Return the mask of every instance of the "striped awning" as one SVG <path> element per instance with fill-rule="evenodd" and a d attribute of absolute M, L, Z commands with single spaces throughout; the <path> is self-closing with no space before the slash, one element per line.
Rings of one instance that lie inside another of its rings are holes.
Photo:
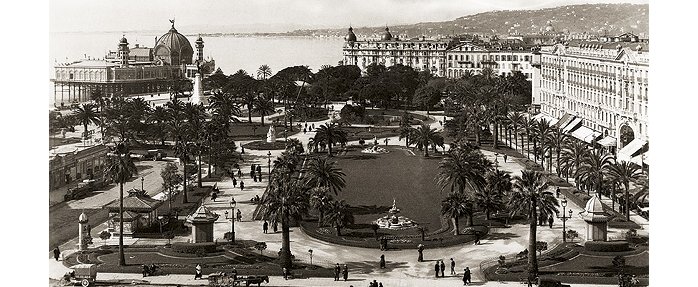
<path fill-rule="evenodd" d="M 621 161 L 632 161 L 633 157 L 639 156 L 640 150 L 648 143 L 644 140 L 636 138 L 618 151 L 617 155 L 617 159 Z"/>
<path fill-rule="evenodd" d="M 561 119 L 554 124 L 554 127 L 558 128 L 562 128 L 564 127 L 571 122 L 575 118 L 574 116 L 569 114 L 565 114 Z"/>
<path fill-rule="evenodd" d="M 576 138 L 585 142 L 590 143 L 599 136 L 602 134 L 586 127 L 582 126 L 572 132 L 571 135 Z"/>
<path fill-rule="evenodd" d="M 575 117 L 570 123 L 563 127 L 563 132 L 566 133 L 567 133 L 577 128 L 581 124 L 582 120 L 582 118 Z"/>
<path fill-rule="evenodd" d="M 612 147 L 616 146 L 616 138 L 611 136 L 607 136 L 602 139 L 598 141 L 598 144 L 608 147 Z"/>

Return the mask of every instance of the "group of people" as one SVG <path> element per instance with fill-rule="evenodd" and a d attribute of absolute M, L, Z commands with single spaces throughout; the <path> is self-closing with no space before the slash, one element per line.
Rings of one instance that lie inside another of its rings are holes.
<path fill-rule="evenodd" d="M 255 182 L 261 182 L 262 180 L 262 176 L 261 165 L 257 164 L 253 164 L 249 167 L 251 168 L 250 172 L 250 176 L 254 181 Z"/>
<path fill-rule="evenodd" d="M 263 232 L 263 233 L 268 234 L 269 224 L 266 219 L 265 219 L 262 226 Z M 273 234 L 274 232 L 275 234 L 278 230 L 278 225 L 276 221 L 272 221 Z"/>
<path fill-rule="evenodd" d="M 348 280 L 348 268 L 346 264 L 344 264 L 343 269 L 341 268 L 339 263 L 336 263 L 336 265 L 334 268 L 334 281 L 340 281 L 340 273 L 345 282 L 346 281 Z"/>
<path fill-rule="evenodd" d="M 434 263 L 435 277 L 437 278 L 441 277 L 445 277 L 445 270 L 446 266 L 443 260 L 439 260 Z M 464 285 L 467 285 L 471 283 L 471 273 L 469 267 L 465 267 L 464 272 L 463 279 Z M 457 275 L 457 274 L 455 270 L 456 264 L 453 258 L 450 258 L 450 275 Z"/>
<path fill-rule="evenodd" d="M 315 129 L 315 126 L 313 122 L 310 127 L 309 127 L 307 123 L 305 123 L 303 129 L 303 133 L 305 134 L 307 132 L 311 131 Z M 300 125 L 299 123 L 299 127 L 300 129 Z"/>

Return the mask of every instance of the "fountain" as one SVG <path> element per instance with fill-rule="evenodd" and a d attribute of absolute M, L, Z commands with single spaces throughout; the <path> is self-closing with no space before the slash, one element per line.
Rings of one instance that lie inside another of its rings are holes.
<path fill-rule="evenodd" d="M 385 228 L 394 230 L 398 230 L 411 228 L 416 227 L 417 224 L 408 218 L 401 216 L 396 215 L 401 211 L 397 208 L 395 198 L 393 204 L 390 210 L 388 211 L 390 214 L 376 220 L 375 223 L 381 228 Z"/>
<path fill-rule="evenodd" d="M 273 125 L 270 125 L 267 135 L 267 137 L 266 142 L 272 144 L 276 142 L 276 138 L 275 131 Z"/>

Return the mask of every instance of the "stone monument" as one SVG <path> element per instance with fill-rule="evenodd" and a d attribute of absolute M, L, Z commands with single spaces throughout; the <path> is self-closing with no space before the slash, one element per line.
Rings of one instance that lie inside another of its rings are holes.
<path fill-rule="evenodd" d="M 602 204 L 600 200 L 597 195 L 594 195 L 586 204 L 584 211 L 580 215 L 587 222 L 586 229 L 586 241 L 607 241 L 607 225 L 609 218 L 604 211 Z"/>
<path fill-rule="evenodd" d="M 79 216 L 79 239 L 78 244 L 79 250 L 86 250 L 88 246 L 91 241 L 89 221 L 87 216 L 83 211 Z"/>
<path fill-rule="evenodd" d="M 273 126 L 274 125 L 270 125 L 269 130 L 267 134 L 267 143 L 272 143 L 272 144 L 276 142 L 276 139 L 275 130 Z"/>
<path fill-rule="evenodd" d="M 394 198 L 393 204 L 389 211 L 390 214 L 380 218 L 375 221 L 375 222 L 380 228 L 384 228 L 396 230 L 406 229 L 416 227 L 416 223 L 406 217 L 402 216 L 398 216 L 398 213 L 400 213 L 400 209 L 396 206 L 396 202 Z"/>
<path fill-rule="evenodd" d="M 195 212 L 191 214 L 186 217 L 186 222 L 192 226 L 192 243 L 213 242 L 213 224 L 219 217 L 219 215 L 210 211 L 205 205 L 201 205 Z"/>

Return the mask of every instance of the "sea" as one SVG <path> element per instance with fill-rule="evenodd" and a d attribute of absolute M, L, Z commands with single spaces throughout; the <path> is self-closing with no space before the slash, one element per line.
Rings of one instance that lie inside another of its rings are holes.
<path fill-rule="evenodd" d="M 204 43 L 204 57 L 214 59 L 217 67 L 227 74 L 232 74 L 241 69 L 247 71 L 251 76 L 256 77 L 256 72 L 260 66 L 266 64 L 271 68 L 273 73 L 290 66 L 304 65 L 309 67 L 313 72 L 317 72 L 323 64 L 336 66 L 342 59 L 342 47 L 344 40 L 340 38 L 294 37 L 268 36 L 223 36 L 202 36 Z M 154 47 L 155 37 L 159 37 L 164 33 L 146 33 L 86 32 L 65 32 L 61 33 L 49 33 L 49 56 L 47 85 L 49 85 L 48 104 L 50 109 L 54 104 L 52 79 L 54 74 L 53 67 L 58 64 L 71 62 L 87 58 L 101 59 L 110 51 L 116 51 L 120 38 L 124 36 L 128 39 L 129 47 L 134 48 L 136 43 L 141 46 Z M 198 35 L 185 35 L 194 47 L 194 43 Z"/>

